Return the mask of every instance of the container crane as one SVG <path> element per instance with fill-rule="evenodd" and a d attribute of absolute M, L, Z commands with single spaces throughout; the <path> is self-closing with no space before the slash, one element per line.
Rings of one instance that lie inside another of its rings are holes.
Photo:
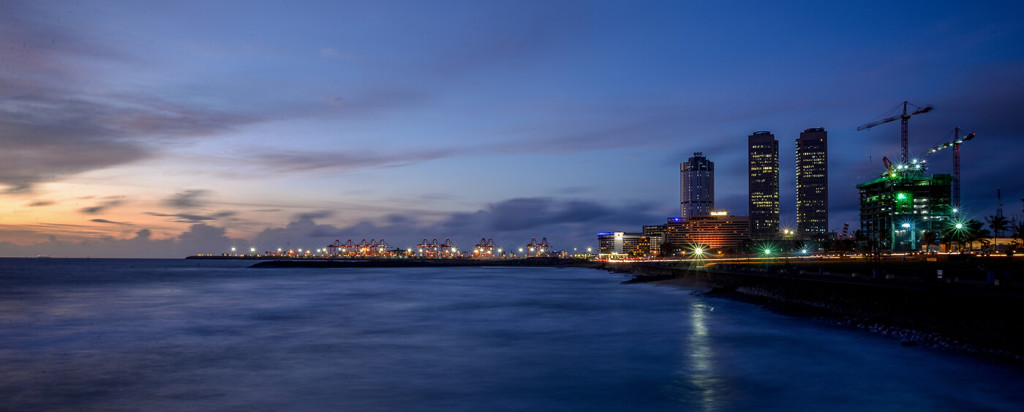
<path fill-rule="evenodd" d="M 949 147 L 953 148 L 953 172 L 954 177 L 952 195 L 952 201 L 954 209 L 959 210 L 960 206 L 960 145 L 974 138 L 976 134 L 972 132 L 962 138 L 960 136 L 960 128 L 958 125 L 954 132 L 954 138 L 950 141 L 938 146 L 936 146 L 929 150 L 929 154 L 934 153 Z"/>
<path fill-rule="evenodd" d="M 903 111 L 901 115 L 895 115 L 876 121 L 865 124 L 857 128 L 858 131 L 869 129 L 876 126 L 897 120 L 901 120 L 901 163 L 906 165 L 909 161 L 908 154 L 908 122 L 909 118 L 915 115 L 926 113 L 933 110 L 933 106 L 929 105 L 922 107 L 915 106 L 904 100 L 903 105 Z M 913 106 L 918 108 L 911 113 L 908 113 L 908 106 Z"/>

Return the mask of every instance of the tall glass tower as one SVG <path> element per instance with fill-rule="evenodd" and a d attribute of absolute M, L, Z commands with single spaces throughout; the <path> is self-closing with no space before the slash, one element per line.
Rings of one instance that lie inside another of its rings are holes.
<path fill-rule="evenodd" d="M 827 132 L 822 128 L 812 128 L 804 130 L 796 141 L 796 212 L 797 232 L 801 237 L 809 239 L 823 240 L 828 230 L 828 173 L 827 150 Z"/>
<path fill-rule="evenodd" d="M 755 239 L 773 238 L 779 233 L 779 168 L 778 143 L 773 134 L 767 131 L 758 131 L 748 137 L 748 182 L 749 214 L 751 225 L 751 236 Z"/>
<path fill-rule="evenodd" d="M 697 152 L 685 162 L 680 164 L 681 175 L 680 182 L 680 198 L 681 202 L 680 211 L 680 217 L 687 218 L 695 216 L 708 216 L 714 207 L 714 163 L 706 159 L 701 152 Z"/>

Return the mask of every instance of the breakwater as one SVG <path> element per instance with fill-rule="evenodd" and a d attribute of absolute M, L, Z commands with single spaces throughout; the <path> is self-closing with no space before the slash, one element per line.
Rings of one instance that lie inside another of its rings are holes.
<path fill-rule="evenodd" d="M 990 264 L 1003 282 L 997 286 L 986 272 L 977 274 L 965 265 L 945 266 L 943 278 L 936 277 L 938 269 L 915 264 L 875 265 L 867 263 L 771 264 L 725 264 L 706 267 L 692 264 L 646 262 L 642 263 L 606 263 L 601 268 L 635 275 L 628 282 L 653 282 L 697 288 L 702 295 L 751 302 L 780 313 L 810 317 L 836 324 L 859 328 L 894 337 L 904 346 L 920 345 L 935 348 L 987 354 L 1024 361 L 1024 340 L 1018 338 L 1018 331 L 1024 330 L 1024 293 L 1015 277 L 1014 266 Z M 964 275 L 950 278 L 949 273 Z"/>
<path fill-rule="evenodd" d="M 292 259 L 263 261 L 250 266 L 254 268 L 293 268 L 297 267 L 312 268 L 345 268 L 368 267 L 472 267 L 487 266 L 526 267 L 554 266 L 575 267 L 598 267 L 598 264 L 582 259 L 547 258 L 539 257 L 537 258 L 503 259 L 424 259 L 412 258 L 390 259 Z"/>

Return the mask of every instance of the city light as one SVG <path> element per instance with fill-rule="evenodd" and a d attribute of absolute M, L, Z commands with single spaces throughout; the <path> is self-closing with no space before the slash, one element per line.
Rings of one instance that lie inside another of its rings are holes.
<path fill-rule="evenodd" d="M 704 251 L 702 248 L 698 247 L 693 250 L 694 255 L 698 256 L 702 256 L 704 252 Z"/>

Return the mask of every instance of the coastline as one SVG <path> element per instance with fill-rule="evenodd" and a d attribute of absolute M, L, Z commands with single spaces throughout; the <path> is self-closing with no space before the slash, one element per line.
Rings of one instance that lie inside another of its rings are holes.
<path fill-rule="evenodd" d="M 692 266 L 686 267 L 661 264 L 605 264 L 600 268 L 615 272 L 633 273 L 633 278 L 623 283 L 647 283 L 688 289 L 701 296 L 751 303 L 768 310 L 788 316 L 802 317 L 838 326 L 856 328 L 891 337 L 903 346 L 917 346 L 987 356 L 1024 365 L 1024 341 L 1016 337 L 1017 331 L 1024 330 L 1024 297 L 1016 290 L 968 286 L 963 288 L 934 283 L 916 284 L 906 282 L 878 280 L 857 282 L 832 279 L 821 279 L 810 276 L 785 276 Z"/>

